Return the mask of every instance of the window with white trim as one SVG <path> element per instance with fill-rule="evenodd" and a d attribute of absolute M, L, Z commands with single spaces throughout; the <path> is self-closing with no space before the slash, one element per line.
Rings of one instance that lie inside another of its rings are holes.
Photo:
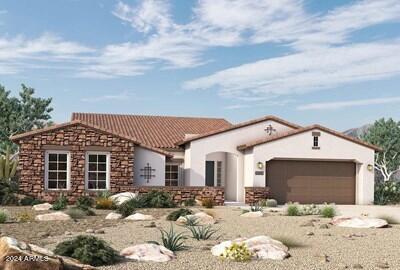
<path fill-rule="evenodd" d="M 106 152 L 86 152 L 86 190 L 104 190 L 109 188 L 109 176 L 110 170 L 109 171 L 110 164 L 109 166 L 110 160 L 110 154 Z"/>
<path fill-rule="evenodd" d="M 179 165 L 177 164 L 166 164 L 165 169 L 165 186 L 178 186 L 179 174 Z"/>
<path fill-rule="evenodd" d="M 222 161 L 217 161 L 217 186 L 220 186 L 218 187 L 222 186 Z"/>
<path fill-rule="evenodd" d="M 45 185 L 47 190 L 65 190 L 69 189 L 70 185 L 70 153 L 67 151 L 56 151 L 50 150 L 45 152 Z"/>

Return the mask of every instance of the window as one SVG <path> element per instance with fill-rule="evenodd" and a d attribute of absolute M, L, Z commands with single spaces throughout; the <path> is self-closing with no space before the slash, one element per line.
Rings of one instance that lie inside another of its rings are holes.
<path fill-rule="evenodd" d="M 175 164 L 166 164 L 165 173 L 165 186 L 178 186 L 178 185 L 179 165 Z"/>
<path fill-rule="evenodd" d="M 217 161 L 217 186 L 222 186 L 222 161 Z"/>
<path fill-rule="evenodd" d="M 314 136 L 313 139 L 313 148 L 319 148 L 319 137 L 318 136 Z"/>
<path fill-rule="evenodd" d="M 51 190 L 64 190 L 69 189 L 70 183 L 69 184 L 70 178 L 70 172 L 69 174 L 70 167 L 69 165 L 70 155 L 68 151 L 46 151 L 45 164 L 45 180 L 46 189 Z"/>
<path fill-rule="evenodd" d="M 86 189 L 91 190 L 103 190 L 109 188 L 109 162 L 110 158 L 109 153 L 95 152 L 88 152 L 86 156 Z"/>

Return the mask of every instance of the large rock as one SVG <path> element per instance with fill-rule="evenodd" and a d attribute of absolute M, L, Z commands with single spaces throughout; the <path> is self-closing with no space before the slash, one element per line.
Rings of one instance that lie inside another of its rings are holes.
<path fill-rule="evenodd" d="M 43 204 L 38 204 L 33 206 L 32 209 L 36 211 L 47 211 L 51 209 L 52 207 L 53 206 L 49 203 L 41 203 Z"/>
<path fill-rule="evenodd" d="M 35 220 L 40 221 L 60 221 L 71 220 L 71 217 L 68 215 L 64 213 L 59 211 L 59 212 L 50 213 L 46 214 L 38 215 L 35 217 Z"/>
<path fill-rule="evenodd" d="M 110 195 L 110 199 L 112 199 L 115 203 L 116 205 L 120 205 L 124 202 L 137 197 L 139 195 L 136 193 L 128 192 L 125 192 L 121 193 L 115 194 L 111 196 Z"/>
<path fill-rule="evenodd" d="M 256 211 L 254 212 L 247 212 L 240 215 L 241 217 L 254 218 L 259 217 L 263 217 L 263 212 L 261 211 Z"/>
<path fill-rule="evenodd" d="M 123 218 L 122 217 L 122 215 L 118 213 L 112 212 L 108 214 L 105 218 L 106 219 L 114 220 L 119 219 Z"/>
<path fill-rule="evenodd" d="M 0 240 L 0 269 L 9 270 L 34 270 L 38 269 L 45 270 L 51 270 L 72 269 L 76 270 L 91 269 L 95 269 L 88 265 L 84 265 L 76 260 L 56 255 L 53 252 L 35 245 L 22 242 L 10 237 L 2 237 Z M 5 258 L 9 256 L 15 256 L 13 257 L 23 260 L 21 261 L 16 260 L 8 261 Z M 32 260 L 32 258 L 37 258 L 37 260 Z"/>
<path fill-rule="evenodd" d="M 185 225 L 187 223 L 187 219 L 194 219 L 197 221 L 198 225 L 209 225 L 214 224 L 216 223 L 215 219 L 211 216 L 203 212 L 199 212 L 197 213 L 192 215 L 182 216 L 178 218 L 176 222 L 179 224 Z"/>
<path fill-rule="evenodd" d="M 261 235 L 263 236 L 258 236 L 247 239 L 248 238 L 242 238 L 236 239 L 232 241 L 226 241 L 219 244 L 213 247 L 212 247 L 211 251 L 214 256 L 222 256 L 226 248 L 231 247 L 232 243 L 236 243 L 240 244 L 244 243 L 252 254 L 254 259 L 263 259 L 282 260 L 289 257 L 288 248 L 283 244 L 279 241 L 273 239 L 268 236 Z"/>
<path fill-rule="evenodd" d="M 120 253 L 120 255 L 126 257 L 124 258 L 140 261 L 166 262 L 170 260 L 176 258 L 173 252 L 163 246 L 147 243 L 149 244 L 142 244 L 128 247 L 124 249 Z"/>
<path fill-rule="evenodd" d="M 332 223 L 333 224 L 340 227 L 361 228 L 381 228 L 386 227 L 388 226 L 388 222 L 386 220 L 377 218 L 359 217 L 354 217 L 338 216 L 333 218 Z"/>
<path fill-rule="evenodd" d="M 136 213 L 134 214 L 129 216 L 125 218 L 126 220 L 141 221 L 154 220 L 154 217 L 151 215 L 145 215 L 140 213 Z"/>

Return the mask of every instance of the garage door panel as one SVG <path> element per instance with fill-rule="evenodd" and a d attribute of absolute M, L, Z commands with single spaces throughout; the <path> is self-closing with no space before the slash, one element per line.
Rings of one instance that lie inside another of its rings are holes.
<path fill-rule="evenodd" d="M 284 203 L 290 201 L 296 201 L 302 203 L 315 203 L 334 202 L 338 204 L 355 204 L 355 164 L 351 162 L 308 161 L 278 160 L 274 160 L 267 163 L 266 183 L 271 189 L 271 196 L 278 200 L 279 203 Z"/>

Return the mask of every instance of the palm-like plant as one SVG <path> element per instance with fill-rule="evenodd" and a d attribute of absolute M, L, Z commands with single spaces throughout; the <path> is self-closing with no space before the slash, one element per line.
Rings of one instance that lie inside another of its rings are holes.
<path fill-rule="evenodd" d="M 193 238 L 197 240 L 207 240 L 217 233 L 218 230 L 212 228 L 211 225 L 207 225 L 209 226 L 187 226 L 187 228 L 191 231 L 192 235 Z"/>

